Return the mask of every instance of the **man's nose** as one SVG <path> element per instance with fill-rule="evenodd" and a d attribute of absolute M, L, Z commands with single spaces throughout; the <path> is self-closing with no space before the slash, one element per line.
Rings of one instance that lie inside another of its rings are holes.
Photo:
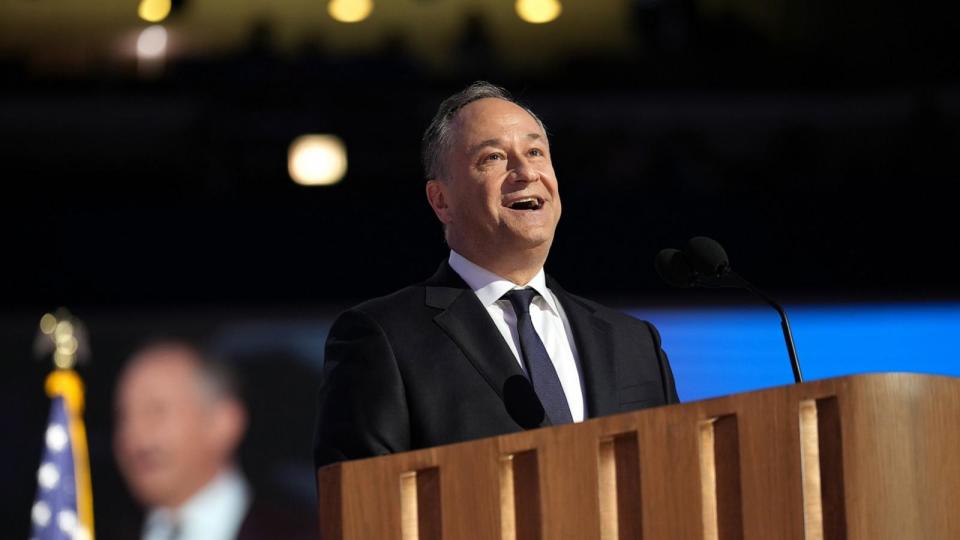
<path fill-rule="evenodd" d="M 540 176 L 539 171 L 529 163 L 522 159 L 518 159 L 513 166 L 512 171 L 515 180 L 519 182 L 534 182 L 539 180 Z"/>

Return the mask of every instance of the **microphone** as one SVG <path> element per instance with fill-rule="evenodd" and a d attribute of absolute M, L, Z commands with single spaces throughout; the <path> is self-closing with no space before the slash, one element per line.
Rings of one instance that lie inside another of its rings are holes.
<path fill-rule="evenodd" d="M 789 356 L 795 382 L 799 383 L 803 382 L 799 361 L 788 318 L 784 308 L 777 302 L 754 286 L 731 269 L 728 256 L 721 245 L 709 237 L 699 236 L 688 240 L 685 251 L 674 249 L 662 249 L 656 257 L 655 264 L 657 272 L 665 282 L 675 287 L 742 288 L 756 295 L 777 311 L 781 320 L 781 327 Z"/>
<path fill-rule="evenodd" d="M 698 274 L 693 270 L 684 253 L 677 249 L 664 249 L 659 252 L 655 261 L 656 271 L 664 281 L 673 286 L 683 288 L 695 286 Z"/>

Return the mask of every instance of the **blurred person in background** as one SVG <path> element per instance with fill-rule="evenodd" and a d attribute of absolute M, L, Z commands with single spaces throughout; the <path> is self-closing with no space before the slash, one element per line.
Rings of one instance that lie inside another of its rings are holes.
<path fill-rule="evenodd" d="M 147 510 L 140 537 L 145 540 L 215 540 L 292 537 L 313 538 L 312 525 L 286 515 L 281 505 L 267 505 L 254 500 L 252 492 L 234 457 L 247 428 L 247 413 L 239 394 L 237 380 L 225 366 L 208 358 L 196 347 L 186 342 L 169 340 L 151 343 L 134 354 L 120 376 L 115 395 L 116 424 L 114 434 L 114 452 L 121 472 L 133 496 Z"/>

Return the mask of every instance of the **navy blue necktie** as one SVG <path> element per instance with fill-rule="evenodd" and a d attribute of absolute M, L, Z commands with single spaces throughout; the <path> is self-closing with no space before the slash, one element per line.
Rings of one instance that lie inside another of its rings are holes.
<path fill-rule="evenodd" d="M 503 297 L 510 301 L 516 314 L 521 351 L 528 377 L 548 416 L 553 424 L 572 423 L 572 416 L 559 377 L 544 345 L 534 328 L 529 311 L 531 300 L 539 294 L 532 288 L 510 290 Z"/>

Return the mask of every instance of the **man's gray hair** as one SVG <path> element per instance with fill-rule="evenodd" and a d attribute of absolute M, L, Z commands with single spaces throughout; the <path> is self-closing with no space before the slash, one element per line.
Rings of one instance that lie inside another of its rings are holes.
<path fill-rule="evenodd" d="M 492 98 L 505 100 L 522 108 L 534 118 L 546 134 L 546 130 L 543 123 L 532 110 L 515 100 L 508 91 L 503 88 L 484 81 L 476 81 L 461 91 L 450 96 L 441 103 L 438 110 L 424 134 L 422 141 L 422 156 L 425 175 L 427 180 L 436 179 L 442 176 L 444 156 L 451 143 L 451 124 L 458 111 L 470 103 L 481 99 Z"/>
<path fill-rule="evenodd" d="M 196 371 L 196 381 L 205 397 L 213 401 L 230 400 L 243 401 L 242 389 L 239 377 L 223 358 L 215 354 L 191 339 L 176 337 L 152 337 L 140 346 L 125 369 L 129 369 L 139 359 L 151 353 L 164 352 L 175 353 L 188 360 Z"/>

